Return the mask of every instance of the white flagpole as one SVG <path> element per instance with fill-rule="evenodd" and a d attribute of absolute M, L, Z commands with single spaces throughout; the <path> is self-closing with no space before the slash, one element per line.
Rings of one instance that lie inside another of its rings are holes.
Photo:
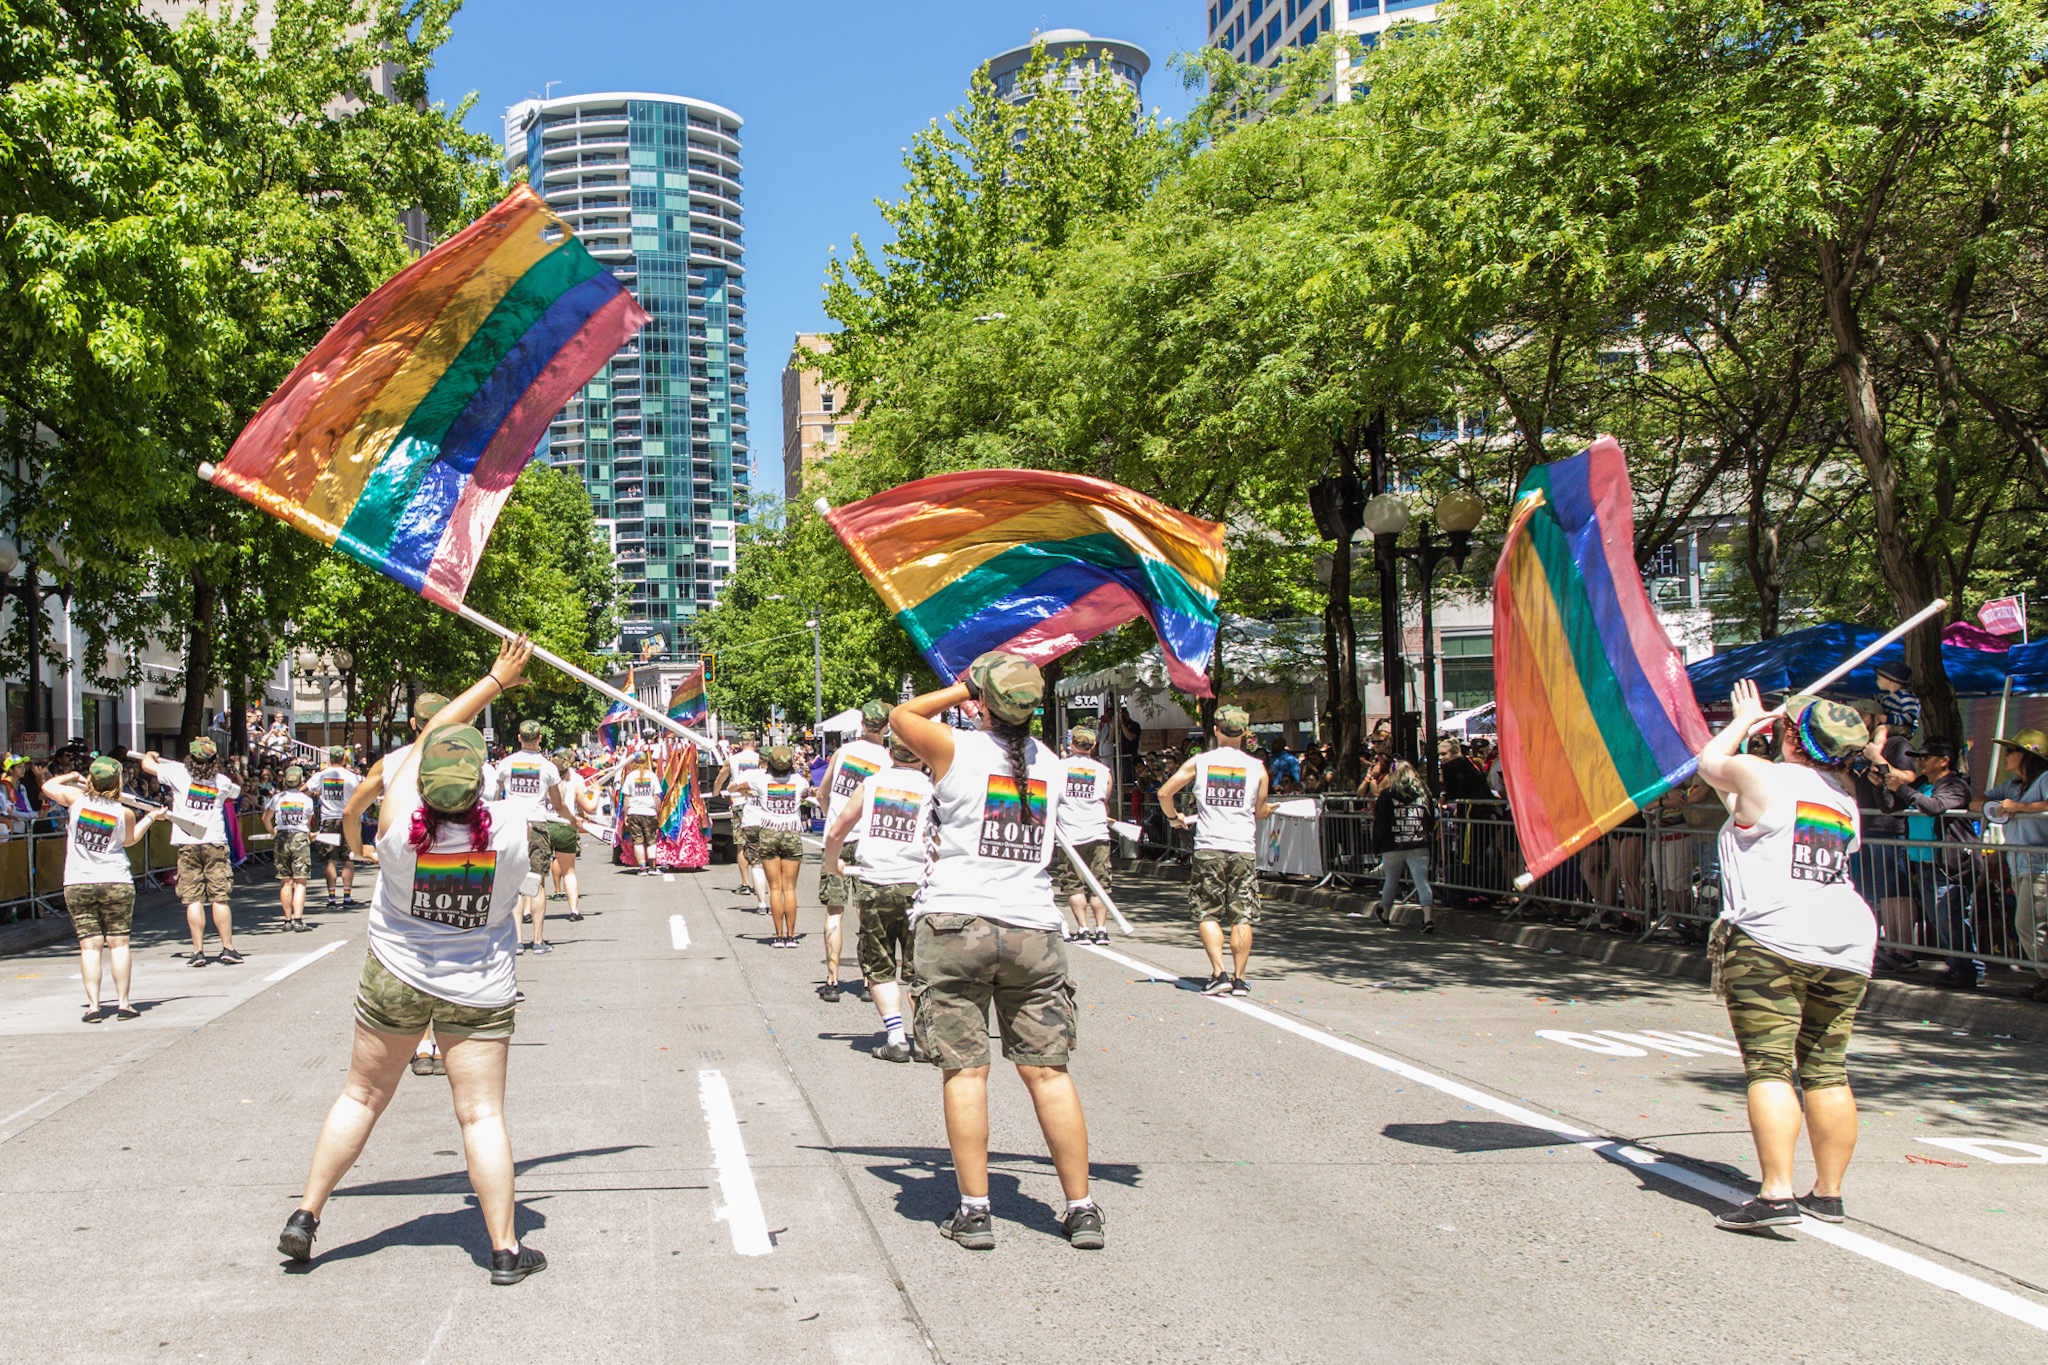
<path fill-rule="evenodd" d="M 1092 894 L 1101 899 L 1125 935 L 1131 935 L 1133 930 L 1114 902 L 1064 836 L 1055 828 L 1055 837 L 1058 849 L 1063 852 L 1080 875 Z"/>
<path fill-rule="evenodd" d="M 1875 641 L 1800 691 L 1798 695 L 1815 695 L 1902 637 L 1920 623 L 1946 607 L 1946 599 L 1937 598 Z"/>

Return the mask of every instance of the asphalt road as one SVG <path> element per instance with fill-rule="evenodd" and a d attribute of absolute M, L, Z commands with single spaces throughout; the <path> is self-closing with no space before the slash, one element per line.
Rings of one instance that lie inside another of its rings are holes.
<path fill-rule="evenodd" d="M 1200 997 L 1201 958 L 1173 887 L 1133 882 L 1123 898 L 1138 934 L 1072 954 L 1083 1023 L 1077 1058 L 1109 1248 L 1076 1253 L 1057 1234 L 1059 1191 L 1020 1085 L 1002 1068 L 992 1082 L 998 1250 L 968 1254 L 933 1232 L 954 1199 L 933 1071 L 875 1061 L 876 1013 L 853 997 L 822 1003 L 813 868 L 806 868 L 802 950 L 772 950 L 727 867 L 656 882 L 592 867 L 585 921 L 551 925 L 559 952 L 521 962 L 522 1008 L 507 1101 L 520 1169 L 519 1229 L 552 1263 L 520 1287 L 494 1289 L 443 1081 L 411 1076 L 329 1208 L 311 1269 L 290 1273 L 273 1247 L 346 1064 L 353 986 L 365 949 L 360 912 L 314 914 L 314 934 L 280 935 L 268 886 L 238 894 L 246 966 L 187 968 L 175 913 L 154 901 L 138 919 L 140 1021 L 83 1026 L 73 957 L 57 948 L 0 962 L 0 1232 L 10 1287 L 0 1298 L 0 1360 L 9 1361 L 1225 1361 L 2012 1361 L 2048 1348 L 2048 1047 L 1874 1019 L 1860 1030 L 1851 1067 L 1865 1110 L 1845 1226 L 1750 1238 L 1714 1231 L 1710 1212 L 1748 1187 L 1753 1167 L 1726 1020 L 1702 988 L 1581 961 L 1382 928 L 1320 910 L 1270 905 L 1247 1002 Z"/>

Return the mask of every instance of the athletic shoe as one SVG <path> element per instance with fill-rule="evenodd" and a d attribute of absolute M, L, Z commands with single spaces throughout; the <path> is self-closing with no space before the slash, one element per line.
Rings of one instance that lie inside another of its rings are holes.
<path fill-rule="evenodd" d="M 208 964 L 209 960 L 202 951 L 190 955 L 188 959 L 188 966 L 195 967 L 202 967 Z"/>
<path fill-rule="evenodd" d="M 529 948 L 529 952 L 536 955 L 544 955 L 553 952 L 553 945 L 548 941 L 540 940 L 532 943 Z"/>
<path fill-rule="evenodd" d="M 1103 928 L 1098 928 L 1092 932 L 1092 940 L 1095 944 L 1105 946 L 1109 943 L 1109 935 L 1107 930 Z"/>
<path fill-rule="evenodd" d="M 529 950 L 529 945 L 524 941 L 519 941 L 518 945 L 516 949 L 516 954 L 526 954 Z"/>
<path fill-rule="evenodd" d="M 878 1059 L 895 1063 L 909 1063 L 912 1059 L 912 1052 L 908 1043 L 892 1043 L 886 1042 L 874 1051 L 873 1055 Z"/>
<path fill-rule="evenodd" d="M 1421 932 L 1426 935 L 1433 935 L 1436 931 L 1436 922 L 1431 918 L 1430 920 L 1425 920 L 1421 927 Z"/>
<path fill-rule="evenodd" d="M 531 911 L 522 911 L 520 915 L 520 923 L 531 923 Z"/>
<path fill-rule="evenodd" d="M 1830 1223 L 1843 1223 L 1845 1216 L 1842 1197 L 1823 1197 L 1810 1193 L 1797 1198 L 1796 1202 L 1801 1212 L 1808 1216 Z"/>
<path fill-rule="evenodd" d="M 1249 996 L 1252 991 L 1243 978 L 1233 976 L 1230 980 L 1230 995 L 1235 996 Z"/>
<path fill-rule="evenodd" d="M 1391 922 L 1387 908 L 1375 904 L 1372 913 L 1373 917 L 1384 926 L 1390 926 Z"/>
<path fill-rule="evenodd" d="M 995 1245 L 991 1213 L 987 1210 L 970 1210 L 962 1206 L 938 1226 L 941 1235 L 955 1241 L 961 1247 L 971 1250 L 992 1250 Z"/>
<path fill-rule="evenodd" d="M 278 1251 L 293 1262 L 304 1262 L 309 1259 L 319 1224 L 319 1219 L 302 1209 L 293 1212 L 289 1217 L 278 1243 Z"/>
<path fill-rule="evenodd" d="M 568 912 L 567 919 L 571 922 L 578 922 L 582 921 L 584 917 L 580 910 Z"/>
<path fill-rule="evenodd" d="M 343 908 L 362 908 L 367 903 L 362 901 L 357 900 L 352 896 L 345 896 L 340 903 Z"/>
<path fill-rule="evenodd" d="M 1092 1203 L 1079 1209 L 1069 1209 L 1059 1220 L 1071 1246 L 1083 1250 L 1100 1250 L 1105 1244 L 1103 1213 L 1099 1207 Z"/>
<path fill-rule="evenodd" d="M 1232 980 L 1228 975 L 1219 974 L 1212 977 L 1203 989 L 1202 994 L 1214 996 L 1230 995 L 1232 988 Z"/>
<path fill-rule="evenodd" d="M 230 947 L 222 949 L 217 956 L 217 961 L 224 965 L 240 965 L 246 960 L 238 951 Z"/>
<path fill-rule="evenodd" d="M 547 1259 L 536 1249 L 522 1245 L 515 1251 L 492 1250 L 490 1282 L 494 1285 L 505 1286 L 515 1284 L 527 1277 L 546 1269 Z"/>
<path fill-rule="evenodd" d="M 872 998 L 867 984 L 864 979 L 853 984 L 850 988 L 862 1003 L 872 1003 Z"/>
<path fill-rule="evenodd" d="M 1721 1229 L 1742 1232 L 1759 1231 L 1767 1228 L 1797 1224 L 1801 1217 L 1799 1204 L 1794 1199 L 1772 1200 L 1757 1198 L 1749 1201 L 1738 1208 L 1716 1216 L 1715 1225 Z"/>
<path fill-rule="evenodd" d="M 826 982 L 818 987 L 816 993 L 822 1001 L 837 1003 L 841 997 L 841 991 L 838 982 Z"/>

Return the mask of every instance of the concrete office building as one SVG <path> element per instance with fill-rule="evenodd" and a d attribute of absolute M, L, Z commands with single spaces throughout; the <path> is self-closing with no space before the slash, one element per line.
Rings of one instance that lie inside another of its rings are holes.
<path fill-rule="evenodd" d="M 1029 100 L 1032 90 L 1019 86 L 1019 77 L 1029 61 L 1035 44 L 1042 41 L 1054 64 L 1070 58 L 1076 66 L 1065 78 L 1069 90 L 1079 89 L 1082 64 L 1100 64 L 1106 52 L 1109 70 L 1128 87 L 1142 109 L 1142 79 L 1149 70 L 1150 56 L 1144 49 L 1126 41 L 1093 36 L 1080 29 L 1062 28 L 1041 32 L 1031 41 L 990 58 L 986 64 L 989 76 L 1000 96 L 1016 104 Z"/>
<path fill-rule="evenodd" d="M 621 639 L 629 650 L 656 633 L 680 647 L 696 612 L 708 609 L 732 570 L 736 526 L 748 516 L 749 473 L 739 115 L 703 101 L 663 94 L 599 93 L 521 102 L 505 114 L 505 165 L 523 172 L 600 261 L 616 274 L 653 318 L 554 420 L 539 452 L 551 465 L 579 473 L 612 540 L 629 597 Z"/>
<path fill-rule="evenodd" d="M 804 363 L 807 356 L 830 352 L 830 335 L 798 333 L 781 380 L 784 496 L 792 504 L 805 500 L 806 475 L 814 466 L 830 457 L 842 446 L 853 417 L 844 407 L 843 395 L 822 379 L 817 365 Z"/>
<path fill-rule="evenodd" d="M 1310 47 L 1323 35 L 1337 30 L 1357 35 L 1367 48 L 1375 46 L 1386 29 L 1398 22 L 1430 22 L 1438 9 L 1433 0 L 1214 0 L 1207 7 L 1209 45 L 1222 48 L 1254 66 L 1271 68 L 1287 50 Z M 1339 85 L 1345 84 L 1344 63 L 1340 60 Z"/>

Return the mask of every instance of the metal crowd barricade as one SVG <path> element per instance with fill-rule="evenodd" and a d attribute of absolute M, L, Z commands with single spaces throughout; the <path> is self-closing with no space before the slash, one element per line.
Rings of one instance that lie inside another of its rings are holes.
<path fill-rule="evenodd" d="M 63 873 L 67 838 L 61 828 L 51 828 L 48 816 L 37 819 L 30 834 L 0 840 L 0 922 L 63 914 Z M 127 850 L 140 893 L 171 885 L 177 861 L 168 823 L 154 824 L 142 841 Z M 236 871 L 245 878 L 271 863 L 273 838 L 262 829 L 259 816 L 243 813 L 248 860 Z"/>

